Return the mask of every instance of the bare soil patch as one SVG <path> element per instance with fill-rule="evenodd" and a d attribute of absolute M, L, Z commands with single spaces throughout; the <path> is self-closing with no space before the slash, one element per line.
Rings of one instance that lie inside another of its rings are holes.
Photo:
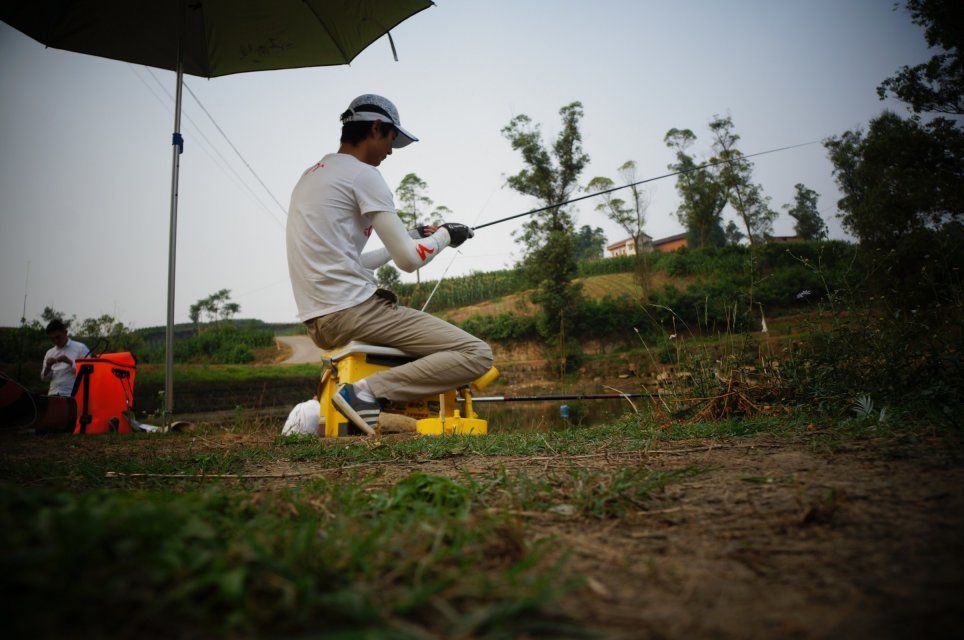
<path fill-rule="evenodd" d="M 947 635 L 960 618 L 964 567 L 964 544 L 959 533 L 964 520 L 964 502 L 960 488 L 964 473 L 959 462 L 933 450 L 907 460 L 889 460 L 887 452 L 868 444 L 826 455 L 790 443 L 772 448 L 748 447 L 662 456 L 649 463 L 661 467 L 695 465 L 710 469 L 704 474 L 667 487 L 653 508 L 601 523 L 532 522 L 529 530 L 556 536 L 574 548 L 573 565 L 589 576 L 587 593 L 571 598 L 569 605 L 592 623 L 624 637 L 905 637 L 921 633 Z"/>

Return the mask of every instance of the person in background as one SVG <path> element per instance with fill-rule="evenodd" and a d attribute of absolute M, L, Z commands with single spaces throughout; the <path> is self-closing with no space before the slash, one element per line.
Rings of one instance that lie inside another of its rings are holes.
<path fill-rule="evenodd" d="M 75 361 L 91 354 L 87 346 L 68 337 L 67 326 L 60 319 L 54 319 L 46 326 L 46 333 L 52 342 L 54 346 L 46 352 L 41 373 L 41 380 L 50 380 L 48 395 L 55 396 L 71 396 L 75 378 Z"/>

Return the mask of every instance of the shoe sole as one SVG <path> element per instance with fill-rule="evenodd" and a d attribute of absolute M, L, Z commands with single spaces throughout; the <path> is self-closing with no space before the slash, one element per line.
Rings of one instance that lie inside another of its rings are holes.
<path fill-rule="evenodd" d="M 332 398 L 333 403 L 339 411 L 355 425 L 368 435 L 375 435 L 375 431 L 365 420 L 340 394 L 336 393 Z M 375 413 L 377 418 L 378 410 L 366 410 L 365 414 Z"/>

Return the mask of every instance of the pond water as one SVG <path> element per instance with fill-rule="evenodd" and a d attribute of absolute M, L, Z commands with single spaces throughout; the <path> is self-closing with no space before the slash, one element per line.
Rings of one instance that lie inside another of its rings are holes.
<path fill-rule="evenodd" d="M 473 406 L 480 418 L 487 420 L 489 433 L 524 431 L 547 431 L 581 425 L 588 426 L 612 422 L 633 411 L 632 406 L 624 399 L 604 399 L 600 400 L 545 401 L 531 402 L 480 402 Z M 569 407 L 569 418 L 564 418 L 561 414 L 561 408 L 564 404 Z M 640 399 L 632 399 L 637 408 L 641 408 Z"/>

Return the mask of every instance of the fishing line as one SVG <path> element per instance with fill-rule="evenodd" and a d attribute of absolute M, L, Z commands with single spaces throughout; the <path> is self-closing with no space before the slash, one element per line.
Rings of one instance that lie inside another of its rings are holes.
<path fill-rule="evenodd" d="M 562 202 L 520 213 L 473 227 L 473 231 L 511 220 L 560 207 L 583 200 L 627 188 L 675 176 L 684 174 L 735 161 L 802 147 L 816 144 L 820 141 L 813 141 L 804 143 L 783 147 L 713 162 L 709 162 L 689 169 L 673 172 L 604 190 L 598 191 Z"/>
<path fill-rule="evenodd" d="M 455 253 L 433 289 L 420 310 L 424 313 L 428 305 L 446 276 L 449 270 L 457 258 L 462 255 L 460 247 Z M 474 224 L 486 209 L 494 195 L 501 187 L 497 186 L 491 193 L 477 214 L 473 223 Z"/>

